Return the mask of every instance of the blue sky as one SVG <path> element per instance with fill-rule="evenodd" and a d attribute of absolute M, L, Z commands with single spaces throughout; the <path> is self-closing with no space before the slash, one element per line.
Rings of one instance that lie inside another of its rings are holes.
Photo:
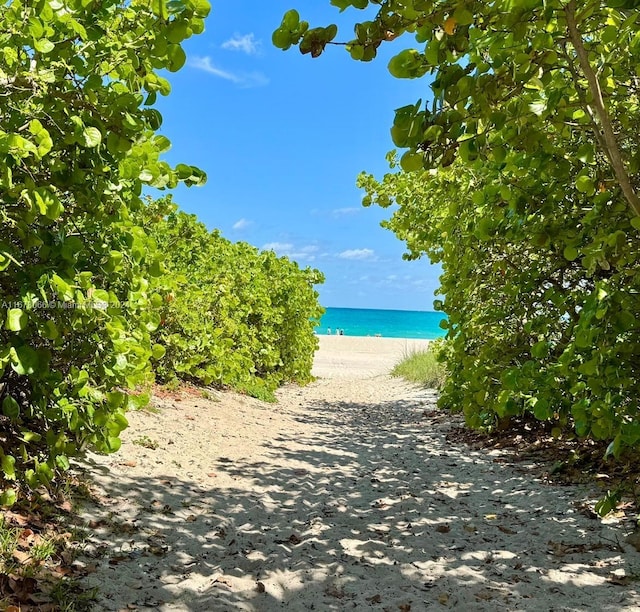
<path fill-rule="evenodd" d="M 404 245 L 389 231 L 378 225 L 391 211 L 361 206 L 362 192 L 355 187 L 356 176 L 364 170 L 380 177 L 387 169 L 385 154 L 394 147 L 389 134 L 394 109 L 429 95 L 426 81 L 401 81 L 389 76 L 386 66 L 394 48 L 385 49 L 374 63 L 354 62 L 342 48 L 332 47 L 319 59 L 302 56 L 296 48 L 285 52 L 271 46 L 271 35 L 287 9 L 296 8 L 311 25 L 344 24 L 336 40 L 351 39 L 353 19 L 362 17 L 362 11 L 349 10 L 342 15 L 325 0 L 270 0 L 266 2 L 243 0 L 213 1 L 205 32 L 184 42 L 188 64 L 179 72 L 169 76 L 174 91 L 157 104 L 164 117 L 162 131 L 174 144 L 166 160 L 197 165 L 209 174 L 205 187 L 175 190 L 174 199 L 184 211 L 196 214 L 210 229 L 219 228 L 228 239 L 246 241 L 324 271 L 326 283 L 319 288 L 323 306 L 431 310 L 440 271 L 426 260 L 403 262 Z M 409 38 L 399 44 L 410 45 Z"/>

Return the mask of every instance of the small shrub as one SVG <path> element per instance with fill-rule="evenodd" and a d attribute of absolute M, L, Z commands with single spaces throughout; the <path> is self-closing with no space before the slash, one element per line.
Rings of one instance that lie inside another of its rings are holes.
<path fill-rule="evenodd" d="M 405 356 L 403 360 L 395 366 L 391 373 L 392 376 L 405 378 L 407 380 L 424 386 L 428 388 L 441 389 L 446 381 L 446 371 L 443 363 L 440 362 L 439 355 L 441 348 L 441 343 L 437 342 L 430 345 L 428 349 L 419 351 L 415 351 Z"/>
<path fill-rule="evenodd" d="M 324 282 L 322 273 L 310 268 L 301 269 L 296 263 L 269 251 L 261 251 L 247 243 L 226 241 L 217 230 L 211 231 L 194 216 L 178 211 L 170 196 L 156 201 L 149 201 L 140 223 L 151 228 L 150 233 L 165 256 L 162 275 L 152 280 L 152 289 L 158 292 L 158 303 L 161 309 L 160 324 L 153 337 L 158 348 L 155 369 L 158 382 L 168 385 L 178 381 L 220 388 L 231 388 L 266 401 L 274 401 L 273 391 L 286 382 L 304 384 L 312 380 L 311 371 L 317 340 L 314 331 L 323 312 L 314 285 Z"/>

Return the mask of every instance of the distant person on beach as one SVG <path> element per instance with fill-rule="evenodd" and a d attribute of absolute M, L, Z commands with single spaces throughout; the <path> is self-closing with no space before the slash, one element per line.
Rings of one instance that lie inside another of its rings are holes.
<path fill-rule="evenodd" d="M 327 334 L 330 335 L 332 332 L 331 328 L 329 327 L 327 330 Z"/>
<path fill-rule="evenodd" d="M 342 329 L 339 330 L 339 335 L 344 335 L 344 330 Z"/>

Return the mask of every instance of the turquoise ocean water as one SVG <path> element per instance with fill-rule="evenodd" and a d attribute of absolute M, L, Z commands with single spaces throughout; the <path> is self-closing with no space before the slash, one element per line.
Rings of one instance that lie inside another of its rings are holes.
<path fill-rule="evenodd" d="M 441 320 L 445 318 L 444 314 L 435 312 L 341 308 L 327 308 L 316 331 L 318 335 L 327 334 L 330 328 L 332 336 L 340 329 L 344 330 L 344 335 L 353 336 L 372 336 L 379 335 L 385 337 L 400 338 L 433 339 L 444 336 L 445 332 L 439 325 Z"/>

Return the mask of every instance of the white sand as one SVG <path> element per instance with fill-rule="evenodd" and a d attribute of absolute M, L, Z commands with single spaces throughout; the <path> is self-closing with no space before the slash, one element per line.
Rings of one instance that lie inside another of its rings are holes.
<path fill-rule="evenodd" d="M 320 348 L 316 355 L 314 362 L 313 374 L 318 377 L 324 377 L 348 379 L 367 378 L 381 374 L 387 374 L 400 360 L 414 352 L 426 349 L 429 344 L 428 340 L 387 338 L 383 337 L 362 337 L 319 335 Z"/>
<path fill-rule="evenodd" d="M 402 342 L 376 338 L 322 337 L 315 370 L 322 378 L 305 388 L 289 387 L 281 390 L 277 406 L 232 394 L 217 394 L 214 402 L 191 393 L 158 399 L 159 413 L 134 413 L 120 454 L 91 459 L 101 502 L 84 511 L 95 527 L 83 560 L 89 572 L 83 583 L 101 588 L 96 610 L 139 610 L 225 612 L 378 610 L 597 611 L 640 610 L 640 594 L 626 576 L 640 576 L 640 554 L 623 540 L 625 532 L 615 520 L 604 524 L 580 513 L 577 504 L 594 498 L 593 492 L 577 487 L 547 485 L 534 476 L 533 465 L 512 462 L 508 452 L 475 450 L 446 440 L 446 432 L 460 423 L 435 407 L 435 394 L 381 374 L 406 350 Z M 155 450 L 132 443 L 144 436 L 159 445 Z"/>

